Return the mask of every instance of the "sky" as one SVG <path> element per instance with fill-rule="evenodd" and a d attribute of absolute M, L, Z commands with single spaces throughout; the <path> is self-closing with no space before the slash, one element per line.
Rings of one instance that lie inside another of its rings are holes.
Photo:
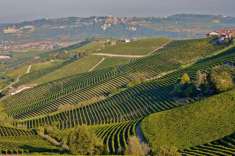
<path fill-rule="evenodd" d="M 77 17 L 100 16 L 105 16 L 109 15 L 118 16 L 139 16 L 143 17 L 152 16 L 156 17 L 165 16 L 181 13 L 209 14 L 231 16 L 235 16 L 235 0 L 0 0 L 0 23 L 13 22 L 17 22 L 26 20 L 30 20 L 42 18 L 55 18 L 72 16 Z"/>

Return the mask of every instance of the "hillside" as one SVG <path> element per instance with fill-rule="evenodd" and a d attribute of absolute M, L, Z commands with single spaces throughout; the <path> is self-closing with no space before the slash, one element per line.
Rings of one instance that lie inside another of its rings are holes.
<path fill-rule="evenodd" d="M 160 145 L 175 145 L 183 153 L 192 151 L 195 147 L 205 151 L 203 146 L 230 136 L 234 133 L 233 120 L 234 116 L 233 103 L 234 90 L 216 95 L 193 97 L 178 97 L 172 93 L 181 76 L 187 73 L 193 82 L 196 78 L 198 71 L 209 71 L 213 68 L 225 64 L 233 68 L 235 59 L 234 44 L 229 45 L 225 44 L 217 45 L 210 39 L 172 40 L 154 39 L 150 38 L 131 42 L 112 45 L 106 41 L 93 41 L 83 46 L 62 50 L 57 54 L 62 54 L 55 64 L 49 60 L 37 64 L 33 62 L 29 73 L 21 77 L 19 84 L 38 83 L 33 88 L 25 90 L 14 95 L 7 95 L 0 100 L 1 115 L 0 122 L 6 121 L 12 128 L 2 126 L 2 134 L 3 143 L 9 138 L 17 134 L 18 138 L 9 139 L 10 143 L 0 148 L 4 152 L 14 147 L 14 151 L 27 151 L 32 154 L 36 152 L 61 153 L 56 150 L 63 150 L 64 148 L 49 144 L 48 140 L 42 140 L 41 129 L 51 126 L 56 128 L 52 132 L 43 132 L 48 136 L 60 141 L 65 137 L 79 125 L 85 125 L 95 133 L 97 137 L 101 139 L 108 154 L 123 154 L 129 145 L 128 140 L 133 136 L 137 136 L 143 142 L 142 131 L 153 150 L 157 150 Z M 92 55 L 99 49 L 111 51 L 113 46 L 114 54 L 123 55 L 145 55 L 139 58 L 109 57 Z M 32 146 L 38 147 L 40 151 L 25 148 L 22 144 L 28 145 L 28 140 L 31 135 L 36 138 Z M 155 147 L 154 141 L 159 136 L 158 143 Z M 26 66 L 26 73 L 30 66 Z M 182 136 L 182 140 L 176 138 Z M 43 146 L 41 141 L 46 142 Z M 52 54 L 58 53 L 54 50 Z M 232 146 L 230 151 L 235 149 Z M 118 50 L 123 50 L 120 54 Z M 158 50 L 153 52 L 154 48 Z M 86 55 L 77 55 L 84 53 Z"/>
<path fill-rule="evenodd" d="M 234 113 L 235 112 L 234 107 L 235 103 L 234 99 L 234 95 L 235 91 L 233 90 L 228 92 L 213 96 L 198 102 L 194 103 L 190 105 L 150 115 L 141 122 L 142 130 L 146 138 L 155 151 L 161 146 L 175 146 L 179 149 L 183 149 L 196 146 L 201 144 L 205 144 L 212 141 L 222 138 L 227 135 L 234 133 L 235 129 L 235 124 L 233 119 L 235 118 Z"/>
<path fill-rule="evenodd" d="M 75 56 L 79 55 L 77 59 L 73 59 L 69 60 L 60 59 L 61 62 L 65 61 L 63 64 L 54 68 L 49 66 L 47 68 L 41 69 L 38 71 L 33 72 L 23 76 L 20 80 L 18 84 L 30 83 L 31 84 L 40 84 L 67 77 L 86 72 L 90 72 L 94 70 L 101 69 L 109 67 L 114 67 L 120 65 L 129 63 L 130 60 L 135 59 L 135 56 L 138 55 L 138 51 L 142 51 L 144 49 L 149 53 L 158 48 L 166 44 L 170 40 L 166 39 L 157 38 L 155 39 L 140 39 L 131 43 L 119 43 L 118 45 L 114 46 L 111 45 L 111 42 L 121 42 L 114 40 L 115 41 L 103 40 L 103 39 L 86 44 L 80 47 L 76 46 L 72 46 L 54 51 L 47 54 L 48 56 L 55 55 L 54 53 L 61 55 L 62 53 L 64 58 L 69 57 Z M 122 50 L 123 58 L 121 55 L 120 57 L 98 56 L 94 55 L 94 53 L 99 54 L 99 48 L 101 51 L 105 51 L 108 49 L 112 49 L 111 54 L 116 54 L 117 49 Z M 13 70 L 9 72 L 14 73 L 16 76 L 20 75 L 19 70 L 27 66 L 23 66 L 15 71 Z M 124 57 L 130 53 L 128 51 L 133 51 L 131 57 Z M 150 44 L 153 46 L 149 48 Z M 140 43 L 137 46 L 136 43 Z M 145 57 L 145 55 L 142 56 Z"/>
<path fill-rule="evenodd" d="M 125 40 L 124 42 L 112 41 L 114 42 L 113 44 L 115 45 L 111 45 L 104 48 L 97 52 L 98 53 L 107 53 L 112 54 L 129 55 L 145 55 L 154 51 L 167 44 L 170 40 L 166 38 L 162 38 L 156 39 L 152 38 L 148 38 L 146 39 L 138 40 L 134 41 L 130 41 L 130 43 L 125 43 Z"/>
<path fill-rule="evenodd" d="M 233 17 L 228 17 L 212 15 L 204 15 L 182 14 L 172 15 L 174 16 L 160 17 L 117 17 L 109 16 L 101 17 L 97 16 L 91 17 L 73 17 L 53 19 L 40 19 L 32 21 L 28 21 L 19 23 L 7 24 L 0 24 L 0 37 L 4 40 L 9 40 L 15 43 L 22 42 L 34 41 L 49 40 L 57 40 L 63 38 L 70 40 L 83 40 L 87 38 L 95 37 L 116 38 L 126 38 L 141 37 L 166 36 L 166 37 L 182 39 L 187 38 L 193 38 L 204 37 L 204 34 L 215 29 L 234 26 L 235 20 Z M 14 29 L 16 33 L 10 34 L 4 33 L 4 30 L 9 27 Z M 32 28 L 30 29 L 24 29 L 26 28 Z M 19 38 L 18 34 L 21 34 Z"/>
<path fill-rule="evenodd" d="M 41 113 L 46 113 L 48 111 L 56 111 L 59 106 L 65 104 L 75 104 L 80 102 L 85 101 L 93 97 L 100 97 L 107 96 L 106 94 L 110 92 L 114 88 L 120 88 L 123 86 L 128 84 L 133 78 L 137 77 L 143 73 L 147 79 L 152 77 L 157 76 L 162 73 L 167 72 L 178 69 L 181 65 L 179 63 L 173 60 L 169 60 L 168 58 L 173 58 L 177 55 L 171 51 L 176 51 L 175 50 L 175 46 L 170 46 L 175 43 L 171 43 L 166 47 L 166 51 L 163 49 L 154 55 L 141 59 L 132 62 L 119 68 L 109 68 L 98 71 L 76 75 L 63 79 L 51 82 L 49 86 L 48 84 L 41 85 L 32 90 L 20 93 L 20 94 L 9 98 L 2 101 L 8 110 L 18 116 L 18 115 L 22 114 L 24 116 L 30 115 L 35 109 L 30 106 L 36 105 L 36 111 L 40 111 Z M 185 57 L 180 59 L 185 59 L 187 55 L 191 56 L 191 48 L 187 49 L 187 46 L 184 51 L 177 51 L 175 52 L 181 53 L 185 53 Z M 201 45 L 200 42 L 204 42 L 204 40 L 189 41 L 192 42 L 191 46 L 195 46 L 196 51 L 198 49 L 196 47 Z M 206 55 L 211 55 L 210 50 L 208 50 Z M 184 41 L 178 44 L 179 46 L 185 42 L 190 42 L 188 41 Z M 200 53 L 194 53 L 195 56 L 200 56 Z M 11 105 L 16 102 L 17 101 L 12 110 Z M 224 47 L 214 47 L 219 50 Z M 27 98 L 31 95 L 35 95 L 32 98 Z M 37 108 L 43 107 L 42 109 L 37 109 Z M 49 105 L 49 108 L 44 108 Z M 76 96 L 80 94 L 79 98 Z M 45 112 L 45 109 L 49 109 L 47 111 Z M 71 99 L 68 101 L 65 99 Z"/>

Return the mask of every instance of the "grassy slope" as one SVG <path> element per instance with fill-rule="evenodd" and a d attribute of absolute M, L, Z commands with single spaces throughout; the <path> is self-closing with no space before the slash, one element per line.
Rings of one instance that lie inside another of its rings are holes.
<path fill-rule="evenodd" d="M 0 137 L 0 149 L 1 151 L 8 150 L 8 151 L 11 150 L 15 151 L 18 150 L 20 151 L 23 150 L 26 152 L 46 152 L 59 151 L 59 148 L 56 147 L 51 145 L 50 143 L 42 139 L 38 136 L 19 136 L 13 137 L 14 136 L 10 137 Z"/>
<path fill-rule="evenodd" d="M 122 69 L 129 71 L 135 69 L 139 73 L 148 74 L 148 72 L 152 70 L 157 71 L 157 74 L 162 71 L 166 71 L 172 69 L 177 69 L 176 65 L 172 64 L 172 62 L 168 62 L 169 58 L 173 58 L 176 54 L 174 50 L 176 46 L 171 46 L 171 45 L 176 43 L 172 43 L 176 42 L 180 45 L 177 46 L 183 46 L 181 45 L 189 42 L 193 42 L 191 46 L 197 47 L 199 45 L 200 41 L 204 42 L 204 39 L 200 40 L 196 40 L 184 41 L 174 41 L 167 46 L 167 47 L 163 48 L 160 52 L 155 55 L 135 61 L 134 62 L 123 67 Z M 26 102 L 29 103 L 34 103 L 35 99 L 40 99 L 37 97 L 42 97 L 41 95 L 45 96 L 45 101 L 43 102 L 47 103 L 47 99 L 51 99 L 52 94 L 56 94 L 54 93 L 46 93 L 41 92 L 40 88 L 41 87 L 30 90 L 24 92 L 27 98 Z M 32 82 L 35 83 L 41 83 L 50 81 L 58 78 L 56 74 L 51 74 L 56 72 L 52 72 L 35 81 Z M 19 103 L 16 101 L 23 99 L 18 95 L 14 96 L 12 96 L 1 103 L 4 103 L 2 104 L 12 103 L 11 100 L 17 103 L 15 104 L 17 105 L 25 105 L 20 102 Z M 179 53 L 190 53 L 189 49 L 190 50 L 191 48 L 186 47 L 182 50 L 176 52 Z M 67 68 L 67 70 L 62 70 L 65 72 L 69 72 L 69 74 L 76 74 L 74 73 L 70 73 L 72 69 L 76 69 L 72 64 L 71 68 Z M 60 72 L 63 67 L 57 70 L 56 70 L 62 77 L 66 77 L 67 76 L 62 73 L 64 72 Z M 36 93 L 37 94 L 33 94 L 32 98 L 30 98 L 29 99 L 27 95 L 28 93 L 31 97 L 31 91 Z M 62 86 L 60 85 L 63 80 L 59 81 L 57 81 L 55 85 L 58 86 Z M 94 84 L 95 88 L 101 88 L 99 87 L 103 84 Z M 199 54 L 194 51 L 192 52 L 195 53 L 195 57 L 199 55 Z M 58 96 L 63 96 L 69 93 L 67 93 L 67 92 Z M 211 51 L 207 54 L 209 55 L 213 53 L 215 52 Z M 89 92 L 89 88 L 83 91 L 85 92 Z M 96 75 L 99 75 L 99 72 L 96 72 Z M 48 85 L 46 83 L 45 86 L 42 86 L 43 88 Z M 56 91 L 58 92 L 62 91 L 60 89 Z M 130 72 L 130 74 L 135 74 L 131 71 Z M 92 75 L 91 78 L 95 77 L 96 76 Z M 168 65 L 172 66 L 174 67 L 169 67 Z M 30 102 L 31 99 L 34 101 Z M 31 107 L 33 106 L 30 104 L 30 108 Z M 36 90 L 40 90 L 39 92 Z M 101 93 L 98 94 L 102 95 Z M 42 103 L 38 104 L 41 105 Z M 164 54 L 167 53 L 167 55 Z M 131 67 L 130 69 L 128 68 Z"/>
<path fill-rule="evenodd" d="M 85 52 L 87 54 L 94 53 L 92 52 L 97 52 L 98 49 L 100 49 L 104 48 L 104 42 L 106 41 L 100 40 L 96 41 L 94 41 L 79 48 L 70 50 L 70 52 L 80 53 L 81 52 Z"/>
<path fill-rule="evenodd" d="M 7 71 L 6 74 L 8 76 L 11 78 L 15 79 L 16 78 L 19 76 L 21 76 L 25 75 L 27 70 L 29 66 L 30 65 L 22 65 L 17 68 Z M 48 61 L 46 62 L 32 64 L 31 72 L 36 71 L 47 68 L 51 67 L 57 64 L 58 63 L 60 62 L 58 61 L 53 61 L 55 62 Z"/>
<path fill-rule="evenodd" d="M 235 130 L 235 90 L 234 90 L 217 95 L 213 96 L 199 102 L 194 103 L 194 104 L 177 108 L 167 111 L 153 114 L 144 119 L 141 125 L 144 134 L 147 139 L 155 151 L 160 146 L 164 145 L 175 146 L 181 149 L 202 144 L 221 138 L 234 132 Z"/>
<path fill-rule="evenodd" d="M 11 70 L 10 70 L 5 74 L 8 76 L 14 79 L 15 79 L 19 76 L 23 76 L 26 72 L 28 67 L 28 65 L 25 65 L 21 66 L 18 68 Z"/>
<path fill-rule="evenodd" d="M 33 72 L 49 68 L 51 68 L 61 63 L 63 61 L 57 60 L 53 60 L 55 61 L 49 61 L 33 64 L 32 65 L 31 72 Z"/>
<path fill-rule="evenodd" d="M 214 53 L 226 47 L 225 45 L 213 45 L 210 40 L 211 39 L 204 38 L 206 39 L 202 39 L 184 40 L 174 41 L 170 43 L 170 44 L 160 51 L 162 51 L 161 55 L 159 55 L 159 57 L 164 58 L 168 58 L 170 62 L 176 62 L 182 64 L 186 64 L 191 63 L 197 60 L 213 54 Z M 172 58 L 172 53 L 174 53 L 174 55 Z"/>
<path fill-rule="evenodd" d="M 73 75 L 81 73 L 86 72 L 102 58 L 98 56 L 91 56 L 90 54 L 98 51 L 98 49 L 104 49 L 98 52 L 104 52 L 107 50 L 111 52 L 111 53 L 115 53 L 119 51 L 123 52 L 128 53 L 132 51 L 139 51 L 143 52 L 142 55 L 146 52 L 150 52 L 154 49 L 169 41 L 168 39 L 156 38 L 158 39 L 149 38 L 151 39 L 145 39 L 139 40 L 129 43 L 118 43 L 117 45 L 113 46 L 106 44 L 104 40 L 94 41 L 79 48 L 71 49 L 68 53 L 76 53 L 85 52 L 89 56 L 82 59 L 70 64 L 71 65 L 66 65 L 57 70 L 53 70 L 48 74 L 39 76 L 36 80 L 33 80 L 29 83 L 35 83 L 39 84 L 51 81 Z M 178 41 L 174 41 L 168 45 L 163 49 L 160 50 L 161 54 L 158 56 L 160 60 L 163 60 L 171 58 L 170 62 L 176 63 L 180 63 L 195 60 L 196 58 L 200 58 L 204 56 L 209 55 L 214 51 L 218 50 L 223 48 L 223 46 L 220 47 L 209 44 L 207 39 L 202 39 L 198 40 Z M 106 58 L 95 70 L 101 69 L 109 67 L 119 65 L 126 64 L 131 60 L 127 58 Z M 75 69 L 78 64 L 80 67 L 79 69 Z M 172 53 L 174 53 L 174 57 L 172 57 Z M 35 68 L 33 66 L 32 70 Z M 87 59 L 90 58 L 90 60 Z"/>
<path fill-rule="evenodd" d="M 163 38 L 149 38 L 147 39 L 142 39 L 128 43 L 123 43 L 117 42 L 117 44 L 113 46 L 110 45 L 106 47 L 100 51 L 98 52 L 101 53 L 109 53 L 114 54 L 139 55 L 143 55 L 147 54 L 151 52 L 157 48 L 161 46 L 169 41 L 169 39 Z"/>
<path fill-rule="evenodd" d="M 127 58 L 110 58 L 106 57 L 106 59 L 95 69 L 97 70 L 105 68 L 112 67 L 119 65 L 121 65 L 129 63 L 131 59 Z"/>
<path fill-rule="evenodd" d="M 39 84 L 44 83 L 55 80 L 62 78 L 63 78 L 77 74 L 86 72 L 101 60 L 101 57 L 93 56 L 88 56 L 76 61 L 75 61 L 60 68 L 50 73 L 43 76 L 38 79 L 31 82 L 32 83 L 34 83 Z"/>

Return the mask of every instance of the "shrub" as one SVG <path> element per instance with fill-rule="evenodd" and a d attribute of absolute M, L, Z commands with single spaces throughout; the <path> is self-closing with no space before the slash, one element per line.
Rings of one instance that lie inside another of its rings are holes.
<path fill-rule="evenodd" d="M 185 72 L 181 78 L 180 83 L 182 85 L 189 84 L 191 81 L 189 75 L 186 73 Z"/>
<path fill-rule="evenodd" d="M 195 84 L 191 82 L 189 75 L 186 72 L 180 79 L 178 83 L 175 86 L 173 93 L 174 94 L 177 96 L 182 97 L 191 97 L 195 95 L 196 93 L 196 88 Z"/>
<path fill-rule="evenodd" d="M 134 136 L 133 136 L 129 138 L 128 141 L 128 145 L 125 152 L 126 155 L 144 156 L 148 154 L 150 151 L 150 149 L 148 145 L 146 144 L 141 144 L 138 138 Z"/>
<path fill-rule="evenodd" d="M 13 118 L 8 116 L 5 112 L 1 112 L 1 109 L 0 112 L 0 125 L 3 126 L 12 126 L 12 124 L 14 120 Z"/>
<path fill-rule="evenodd" d="M 222 69 L 224 68 L 218 67 L 216 68 L 215 68 L 211 71 L 210 75 L 210 79 L 212 84 L 217 92 L 221 92 L 226 91 L 233 88 L 233 86 L 234 86 L 232 77 L 231 73 L 225 70 Z"/>
<path fill-rule="evenodd" d="M 181 154 L 179 153 L 177 148 L 175 147 L 169 147 L 163 146 L 161 147 L 160 147 L 159 151 L 158 151 L 156 156 L 181 156 Z"/>
<path fill-rule="evenodd" d="M 58 111 L 65 111 L 70 110 L 76 108 L 76 106 L 71 104 L 63 104 L 65 105 L 61 105 L 58 107 Z"/>
<path fill-rule="evenodd" d="M 78 127 L 74 130 L 74 131 L 69 134 L 67 141 L 70 151 L 72 154 L 89 155 L 98 155 L 104 153 L 104 146 L 102 142 L 99 138 L 97 138 L 94 132 L 90 130 L 87 126 L 83 125 Z"/>
<path fill-rule="evenodd" d="M 208 83 L 209 76 L 207 72 L 203 72 L 199 70 L 198 72 L 197 70 L 195 85 L 198 87 L 196 88 L 200 88 L 206 85 L 208 85 L 209 81 Z"/>
<path fill-rule="evenodd" d="M 148 74 L 146 75 L 143 73 L 136 73 L 132 81 L 128 83 L 127 87 L 128 86 L 129 87 L 133 87 L 142 83 L 148 79 Z"/>

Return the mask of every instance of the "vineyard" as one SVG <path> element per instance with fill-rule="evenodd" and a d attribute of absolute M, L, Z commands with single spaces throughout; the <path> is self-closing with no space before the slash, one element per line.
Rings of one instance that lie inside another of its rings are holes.
<path fill-rule="evenodd" d="M 175 146 L 179 149 L 183 149 L 203 144 L 211 141 L 216 140 L 234 132 L 234 106 L 235 104 L 233 99 L 234 97 L 234 90 L 220 94 L 212 96 L 208 98 L 197 102 L 191 105 L 181 107 L 167 111 L 153 114 L 143 120 L 142 125 L 142 129 L 146 137 L 151 145 L 153 145 L 153 149 L 156 150 L 162 145 Z M 154 121 L 155 125 L 151 125 Z M 220 128 L 213 128 L 215 127 L 222 127 Z"/>
<path fill-rule="evenodd" d="M 234 144 L 235 139 L 235 135 L 234 133 L 221 139 L 216 140 L 209 143 L 203 144 L 204 145 L 199 145 L 194 147 L 190 147 L 190 148 L 182 150 L 181 153 L 185 156 L 189 156 L 210 155 L 208 156 L 217 155 L 234 155 L 235 151 L 235 142 Z"/>
<path fill-rule="evenodd" d="M 136 121 L 131 121 L 127 122 L 123 122 L 114 124 L 110 124 L 106 126 L 98 126 L 96 132 L 97 136 L 101 138 L 106 146 L 106 151 L 107 149 L 108 153 L 117 154 L 121 154 L 127 145 L 127 141 L 130 136 L 136 135 L 136 127 L 138 122 Z"/>
<path fill-rule="evenodd" d="M 36 115 L 56 111 L 61 103 L 61 98 L 67 103 L 66 99 L 70 99 L 68 103 L 75 104 L 88 99 L 95 96 L 98 97 L 103 96 L 107 93 L 113 88 L 118 88 L 127 84 L 134 78 L 141 74 L 145 75 L 146 78 L 149 78 L 157 76 L 162 73 L 166 73 L 170 71 L 175 70 L 180 67 L 180 64 L 172 61 L 168 59 L 171 55 L 175 56 L 175 53 L 171 52 L 176 48 L 170 44 L 169 47 L 165 47 L 172 50 L 167 50 L 168 55 L 165 54 L 165 50 L 160 51 L 158 54 L 134 61 L 126 65 L 120 66 L 116 68 L 106 68 L 102 70 L 96 72 L 86 73 L 69 77 L 61 80 L 53 81 L 48 84 L 38 86 L 38 87 L 28 91 L 19 94 L 6 100 L 2 101 L 6 106 L 6 111 L 20 120 L 21 113 L 23 118 L 27 117 L 28 113 L 31 114 L 37 113 L 35 111 L 31 112 L 31 108 L 43 112 Z M 194 45 L 200 45 L 198 40 Z M 81 95 L 80 97 L 76 96 L 82 92 L 83 96 Z M 14 104 L 14 107 L 11 107 L 11 104 Z M 40 107 L 44 109 L 36 109 Z M 51 108 L 46 108 L 47 105 Z M 76 97 L 72 99 L 71 96 Z"/>
<path fill-rule="evenodd" d="M 0 154 L 21 154 L 26 153 L 24 154 L 35 152 L 55 152 L 55 153 L 59 152 L 59 149 L 58 148 L 51 145 L 46 141 L 42 139 L 38 136 L 37 135 L 35 131 L 31 130 L 18 129 L 10 127 L 2 127 L 1 125 L 0 130 Z"/>
<path fill-rule="evenodd" d="M 161 39 L 146 39 L 141 43 L 134 41 L 129 45 L 121 45 L 125 43 L 118 43 L 113 49 L 113 53 L 124 52 L 126 47 L 128 54 L 134 51 L 146 54 L 151 52 L 158 47 L 162 48 L 142 58 L 134 59 L 109 58 L 103 62 L 93 71 L 87 72 L 88 69 L 99 61 L 101 57 L 88 55 L 80 60 L 66 62 L 36 70 L 22 77 L 21 83 L 27 82 L 39 84 L 35 87 L 24 91 L 12 96 L 7 96 L 0 100 L 0 104 L 9 117 L 13 118 L 12 128 L 8 127 L 0 127 L 0 147 L 1 153 L 32 153 L 37 152 L 60 153 L 61 149 L 40 138 L 36 130 L 47 125 L 55 125 L 61 132 L 75 128 L 79 125 L 85 125 L 94 130 L 97 137 L 102 139 L 106 150 L 110 154 L 123 154 L 128 144 L 128 139 L 132 136 L 136 136 L 140 138 L 142 142 L 148 142 L 153 151 L 157 150 L 162 145 L 175 145 L 183 155 L 210 155 L 217 154 L 219 155 L 234 154 L 235 150 L 233 119 L 234 119 L 233 97 L 234 90 L 209 97 L 176 97 L 173 93 L 175 86 L 181 76 L 185 73 L 189 74 L 190 79 L 195 80 L 198 71 L 209 71 L 213 68 L 222 65 L 228 64 L 232 67 L 235 62 L 235 49 L 234 45 L 214 45 L 210 39 L 201 39 L 172 41 L 163 47 L 160 47 L 169 41 Z M 100 43 L 92 42 L 91 45 L 87 44 L 80 49 L 75 46 L 76 51 L 87 51 L 100 47 Z M 177 135 L 177 131 L 182 134 L 180 142 L 173 134 Z M 112 50 L 110 45 L 102 50 L 108 53 Z M 143 43 L 146 46 L 138 49 Z M 34 141 L 30 144 L 30 136 Z M 215 127 L 221 128 L 221 130 L 216 129 L 212 130 Z M 157 137 L 158 143 L 154 142 Z M 188 115 L 188 119 L 183 118 Z M 207 119 L 211 119 L 209 124 Z M 193 134 L 202 136 L 197 137 Z M 79 69 L 80 66 L 85 68 Z M 218 118 L 215 114 L 219 114 Z M 140 136 L 144 134 L 144 138 Z"/>

